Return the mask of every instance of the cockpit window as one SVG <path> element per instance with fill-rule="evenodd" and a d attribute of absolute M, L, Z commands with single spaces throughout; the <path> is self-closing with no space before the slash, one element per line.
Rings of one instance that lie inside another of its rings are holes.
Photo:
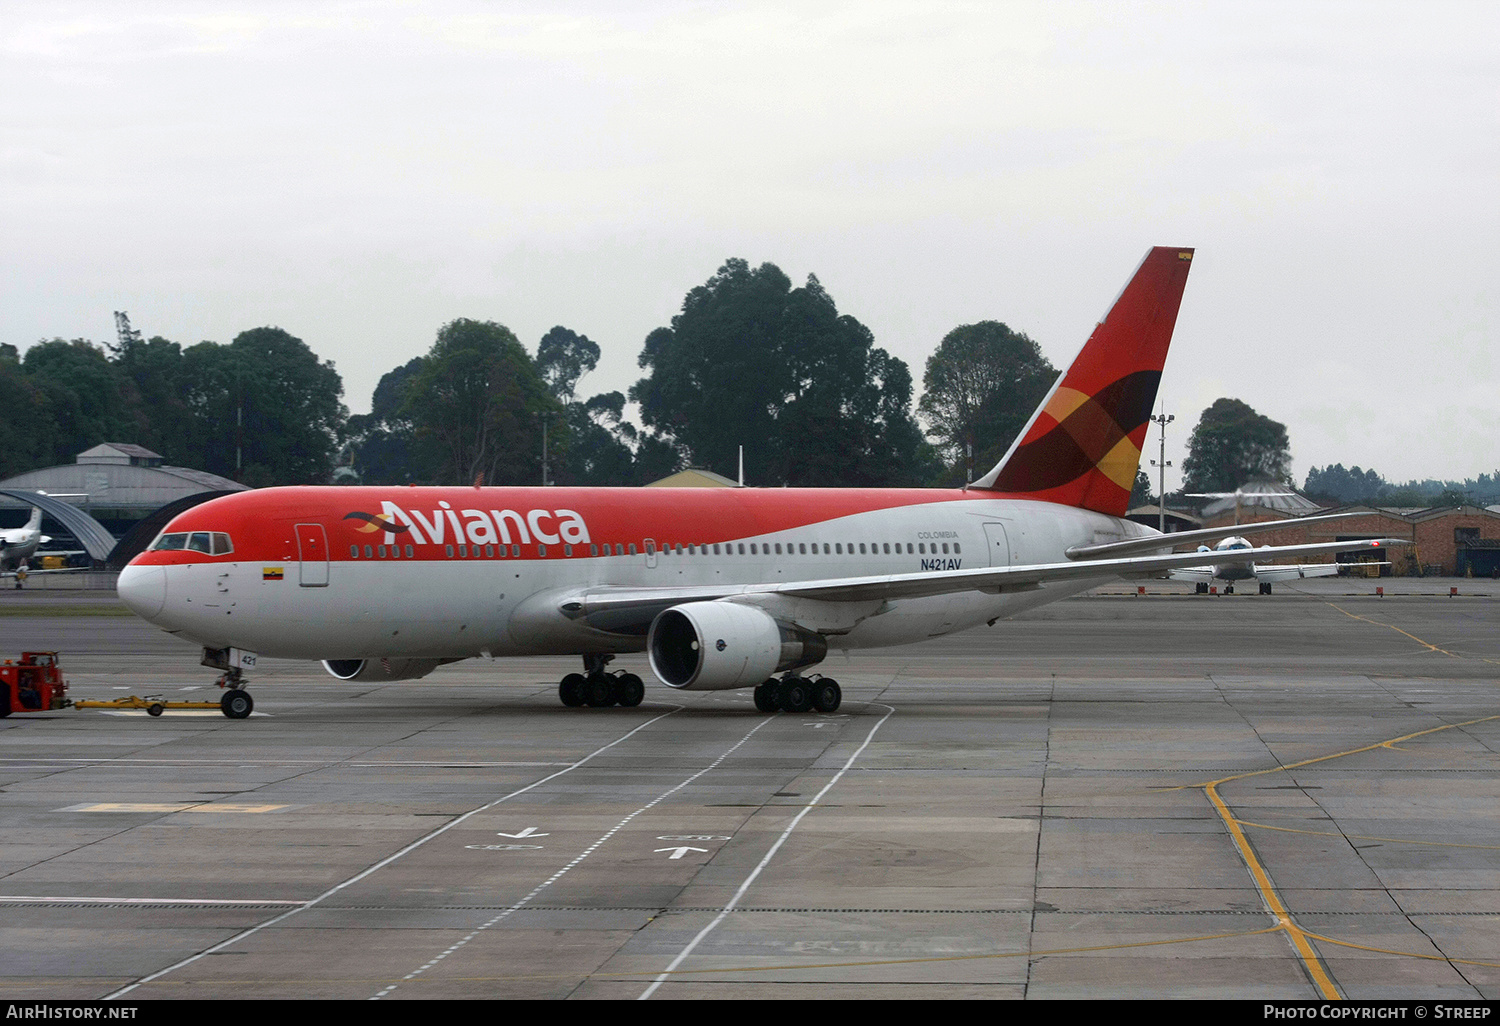
<path fill-rule="evenodd" d="M 233 545 L 229 535 L 221 532 L 175 532 L 161 535 L 152 547 L 152 551 L 173 550 L 190 550 L 212 555 L 225 555 L 233 552 Z"/>

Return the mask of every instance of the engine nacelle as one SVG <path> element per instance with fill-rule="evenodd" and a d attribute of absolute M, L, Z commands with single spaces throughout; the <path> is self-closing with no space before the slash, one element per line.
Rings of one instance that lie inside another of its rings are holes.
<path fill-rule="evenodd" d="M 323 664 L 326 670 L 338 679 L 349 681 L 396 681 L 422 678 L 429 674 L 440 664 L 451 660 L 400 657 L 396 658 L 353 660 L 324 660 Z"/>
<path fill-rule="evenodd" d="M 650 665 L 657 678 L 672 688 L 690 690 L 717 690 L 759 685 L 775 672 L 820 662 L 827 654 L 827 641 L 816 633 L 780 624 L 761 608 L 728 602 L 708 601 L 681 604 L 663 611 L 653 620 L 647 643 Z"/>

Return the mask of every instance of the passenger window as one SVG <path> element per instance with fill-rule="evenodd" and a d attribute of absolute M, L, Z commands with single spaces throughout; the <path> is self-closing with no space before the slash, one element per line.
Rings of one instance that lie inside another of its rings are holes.
<path fill-rule="evenodd" d="M 351 558 L 358 558 L 358 545 L 350 545 L 350 552 Z"/>
<path fill-rule="evenodd" d="M 539 557 L 546 557 L 546 544 L 538 544 L 537 548 L 537 552 Z"/>
<path fill-rule="evenodd" d="M 377 548 L 377 558 L 386 559 L 386 545 L 379 545 Z"/>
<path fill-rule="evenodd" d="M 590 556 L 596 556 L 599 554 L 597 545 L 591 544 L 590 547 Z"/>
<path fill-rule="evenodd" d="M 908 554 L 913 554 L 913 543 L 907 543 L 906 550 Z"/>
<path fill-rule="evenodd" d="M 926 554 L 926 548 L 925 543 L 919 543 L 918 548 L 919 554 Z"/>
<path fill-rule="evenodd" d="M 373 558 L 373 547 L 370 545 L 364 545 L 364 558 Z"/>
<path fill-rule="evenodd" d="M 737 544 L 738 554 L 744 555 L 746 551 L 744 543 Z"/>
<path fill-rule="evenodd" d="M 860 543 L 859 550 L 860 554 L 866 554 L 866 547 L 865 543 Z"/>
<path fill-rule="evenodd" d="M 564 544 L 564 555 L 569 557 L 573 555 L 573 548 L 571 544 Z"/>
<path fill-rule="evenodd" d="M 494 546 L 489 544 L 484 546 L 484 553 L 487 558 L 494 558 Z"/>
<path fill-rule="evenodd" d="M 405 558 L 414 558 L 414 549 L 412 545 L 409 544 L 405 546 Z"/>
<path fill-rule="evenodd" d="M 955 554 L 961 554 L 961 548 L 960 544 L 955 542 L 953 547 Z"/>
<path fill-rule="evenodd" d="M 891 554 L 891 548 L 890 543 L 885 543 L 883 548 L 884 554 Z"/>
<path fill-rule="evenodd" d="M 628 555 L 637 555 L 637 550 L 636 545 L 633 543 L 628 544 Z"/>
<path fill-rule="evenodd" d="M 454 546 L 450 544 L 445 545 L 446 556 L 451 559 L 454 555 Z M 369 548 L 367 545 L 367 550 Z"/>
<path fill-rule="evenodd" d="M 514 544 L 511 548 L 511 553 L 512 557 L 519 558 L 521 553 L 519 544 Z"/>
<path fill-rule="evenodd" d="M 942 550 L 943 554 L 948 554 L 949 548 L 948 543 L 942 543 Z"/>

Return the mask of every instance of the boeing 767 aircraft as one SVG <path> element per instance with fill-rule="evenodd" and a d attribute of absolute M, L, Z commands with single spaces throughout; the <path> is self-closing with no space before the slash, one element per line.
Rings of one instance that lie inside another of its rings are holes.
<path fill-rule="evenodd" d="M 584 670 L 559 682 L 560 699 L 569 706 L 637 705 L 645 692 L 639 676 L 606 669 L 616 654 L 646 651 L 653 674 L 671 689 L 714 690 L 752 687 L 761 711 L 836 711 L 842 694 L 835 680 L 810 671 L 832 650 L 901 645 L 990 623 L 1118 577 L 1156 577 L 1203 561 L 1199 552 L 1170 553 L 1171 546 L 1256 532 L 1254 526 L 1167 535 L 1123 519 L 1193 253 L 1188 248 L 1154 247 L 998 465 L 964 489 L 678 489 L 509 487 L 283 487 L 236 493 L 184 511 L 119 576 L 119 594 L 143 618 L 205 648 L 204 664 L 223 670 L 223 710 L 232 717 L 248 716 L 253 704 L 243 685 L 258 655 L 315 659 L 343 680 L 391 681 L 424 677 L 444 663 L 480 656 L 579 654 Z M 1352 550 L 1367 541 L 1214 553 L 1216 562 Z"/>

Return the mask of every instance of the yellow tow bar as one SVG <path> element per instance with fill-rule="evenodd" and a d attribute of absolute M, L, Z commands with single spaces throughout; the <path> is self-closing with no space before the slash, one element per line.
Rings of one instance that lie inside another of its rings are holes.
<path fill-rule="evenodd" d="M 165 701 L 159 696 L 149 696 L 143 697 L 132 695 L 127 697 L 109 701 L 81 700 L 70 702 L 75 708 L 120 709 L 144 709 L 151 717 L 159 716 L 168 709 L 222 710 L 221 702 L 183 701 Z"/>

